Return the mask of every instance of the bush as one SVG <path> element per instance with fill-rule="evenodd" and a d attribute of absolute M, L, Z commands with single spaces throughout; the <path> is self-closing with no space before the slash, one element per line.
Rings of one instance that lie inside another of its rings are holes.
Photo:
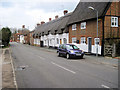
<path fill-rule="evenodd" d="M 4 46 L 8 46 L 9 44 L 10 39 L 11 35 L 11 32 L 9 28 L 7 26 L 6 28 L 2 28 L 2 30 L 0 32 L 1 37 L 2 41 L 2 43 Z"/>

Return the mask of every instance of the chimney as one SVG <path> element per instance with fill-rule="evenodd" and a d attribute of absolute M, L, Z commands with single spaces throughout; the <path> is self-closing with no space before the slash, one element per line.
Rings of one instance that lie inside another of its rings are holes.
<path fill-rule="evenodd" d="M 41 25 L 45 23 L 44 21 L 41 21 Z"/>
<path fill-rule="evenodd" d="M 25 28 L 25 25 L 22 25 L 22 28 Z"/>
<path fill-rule="evenodd" d="M 55 18 L 56 20 L 58 17 L 58 15 L 56 15 Z"/>
<path fill-rule="evenodd" d="M 38 26 L 41 24 L 37 23 L 37 27 Z"/>
<path fill-rule="evenodd" d="M 64 10 L 64 14 L 65 16 L 68 12 L 68 10 Z"/>
<path fill-rule="evenodd" d="M 49 23 L 52 19 L 53 18 L 49 18 Z"/>

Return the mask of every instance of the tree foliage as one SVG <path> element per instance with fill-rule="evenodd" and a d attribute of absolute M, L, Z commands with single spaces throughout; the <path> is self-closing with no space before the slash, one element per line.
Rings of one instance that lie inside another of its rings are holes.
<path fill-rule="evenodd" d="M 6 28 L 2 28 L 2 31 L 1 29 L 0 33 L 2 33 L 2 41 L 3 45 L 8 46 L 10 40 L 11 34 L 11 32 L 9 28 L 7 26 Z"/>

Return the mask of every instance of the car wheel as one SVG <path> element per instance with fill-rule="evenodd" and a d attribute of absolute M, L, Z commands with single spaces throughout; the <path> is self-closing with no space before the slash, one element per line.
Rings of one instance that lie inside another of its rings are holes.
<path fill-rule="evenodd" d="M 58 51 L 58 57 L 62 56 L 61 55 Z"/>
<path fill-rule="evenodd" d="M 70 55 L 68 54 L 66 54 L 66 58 L 69 59 L 70 59 Z"/>
<path fill-rule="evenodd" d="M 79 58 L 83 59 L 83 55 Z"/>

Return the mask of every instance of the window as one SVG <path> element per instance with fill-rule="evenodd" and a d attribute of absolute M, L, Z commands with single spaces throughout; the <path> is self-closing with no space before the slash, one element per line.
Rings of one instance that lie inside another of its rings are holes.
<path fill-rule="evenodd" d="M 73 24 L 72 26 L 72 30 L 76 30 L 76 24 Z"/>
<path fill-rule="evenodd" d="M 59 48 L 62 48 L 62 45 L 60 45 Z"/>
<path fill-rule="evenodd" d="M 72 43 L 76 43 L 76 37 L 75 37 L 73 38 L 72 39 Z"/>
<path fill-rule="evenodd" d="M 86 22 L 82 22 L 84 23 L 81 23 L 81 29 L 86 29 Z"/>
<path fill-rule="evenodd" d="M 118 27 L 118 17 L 111 17 L 111 27 Z"/>
<path fill-rule="evenodd" d="M 57 37 L 57 44 L 59 44 L 59 39 Z"/>
<path fill-rule="evenodd" d="M 77 46 L 73 45 L 66 45 L 66 47 L 68 50 L 73 49 L 78 50 L 79 48 Z"/>
<path fill-rule="evenodd" d="M 99 38 L 95 38 L 94 41 L 95 41 L 95 45 L 97 45 L 98 44 L 99 46 L 100 40 Z"/>
<path fill-rule="evenodd" d="M 65 38 L 63 38 L 64 44 L 67 44 L 67 39 Z"/>
<path fill-rule="evenodd" d="M 81 44 L 85 44 L 86 42 L 86 38 L 85 37 L 81 37 Z"/>
<path fill-rule="evenodd" d="M 62 49 L 66 49 L 66 46 L 64 45 L 63 44 Z"/>

